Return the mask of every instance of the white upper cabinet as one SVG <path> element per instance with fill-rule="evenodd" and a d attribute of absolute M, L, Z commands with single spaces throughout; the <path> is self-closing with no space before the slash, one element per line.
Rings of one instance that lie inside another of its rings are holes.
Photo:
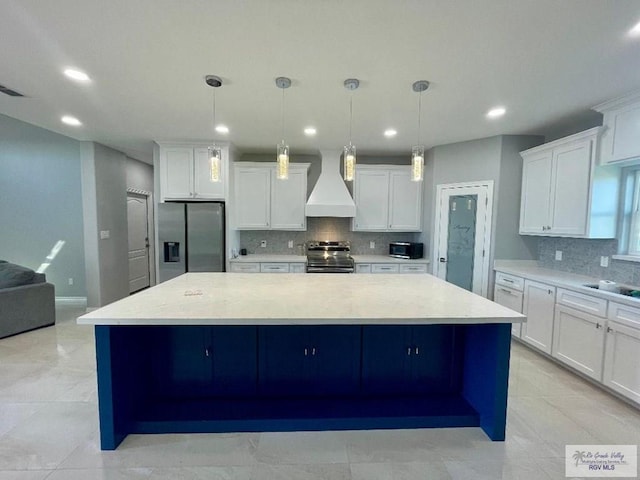
<path fill-rule="evenodd" d="M 607 164 L 635 160 L 640 160 L 640 92 L 634 93 L 593 107 L 593 109 L 603 114 L 603 131 L 600 146 L 600 164 Z"/>
<path fill-rule="evenodd" d="M 618 202 L 619 169 L 596 167 L 596 156 L 600 126 L 586 131 L 521 152 L 523 163 L 520 224 L 519 233 L 527 235 L 558 236 L 581 238 L 614 238 L 616 233 L 616 218 Z"/>
<path fill-rule="evenodd" d="M 422 182 L 411 182 L 410 177 L 410 166 L 357 165 L 354 183 L 354 199 L 356 206 L 356 216 L 352 222 L 352 230 L 357 231 L 397 231 L 404 232 L 421 231 L 422 215 Z"/>
<path fill-rule="evenodd" d="M 239 167 L 236 163 L 235 172 L 235 204 L 234 208 L 237 228 L 248 229 L 256 229 L 265 230 L 270 228 L 271 196 L 271 169 L 262 167 Z"/>
<path fill-rule="evenodd" d="M 271 163 L 249 162 L 240 162 L 235 165 L 235 200 L 234 204 L 235 220 L 235 228 L 243 230 L 306 230 L 306 222 L 305 209 L 307 190 L 307 175 L 309 164 L 289 164 L 289 177 L 286 181 L 277 179 L 275 165 Z"/>
<path fill-rule="evenodd" d="M 222 160 L 220 168 L 220 181 L 214 182 L 210 180 L 210 168 L 207 146 L 179 145 L 161 143 L 159 150 L 160 200 L 225 200 L 226 180 L 226 171 L 228 159 L 228 147 L 222 147 Z"/>

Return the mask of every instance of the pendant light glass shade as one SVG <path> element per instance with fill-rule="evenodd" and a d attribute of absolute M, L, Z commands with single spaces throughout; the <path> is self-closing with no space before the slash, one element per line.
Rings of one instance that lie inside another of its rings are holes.
<path fill-rule="evenodd" d="M 344 153 L 343 157 L 344 165 L 343 177 L 345 181 L 354 181 L 356 158 L 356 147 L 350 143 L 349 145 L 344 147 Z"/>
<path fill-rule="evenodd" d="M 209 147 L 208 148 L 209 165 L 210 173 L 210 182 L 219 182 L 221 178 L 220 172 L 221 168 L 221 163 L 222 153 L 220 148 L 214 145 Z"/>
<path fill-rule="evenodd" d="M 276 167 L 277 176 L 276 174 L 277 179 L 284 180 L 288 179 L 289 161 L 289 146 L 285 144 L 284 140 L 279 144 L 277 146 L 277 169 Z"/>
<path fill-rule="evenodd" d="M 424 173 L 424 146 L 420 145 L 412 147 L 411 174 L 411 181 L 423 181 Z"/>
<path fill-rule="evenodd" d="M 276 160 L 277 164 L 276 171 L 276 178 L 280 180 L 284 180 L 288 179 L 289 161 L 289 148 L 284 139 L 284 126 L 285 114 L 284 95 L 284 91 L 291 86 L 291 80 L 286 77 L 278 77 L 275 81 L 277 87 L 282 89 L 282 121 L 281 125 L 282 129 L 281 143 L 277 145 L 277 153 Z"/>

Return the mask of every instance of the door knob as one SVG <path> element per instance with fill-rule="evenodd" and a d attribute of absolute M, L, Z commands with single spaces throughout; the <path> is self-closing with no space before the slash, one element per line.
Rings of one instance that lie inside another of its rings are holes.
<path fill-rule="evenodd" d="M 439 260 L 440 263 L 446 263 L 446 261 L 447 261 L 445 257 L 440 257 Z"/>

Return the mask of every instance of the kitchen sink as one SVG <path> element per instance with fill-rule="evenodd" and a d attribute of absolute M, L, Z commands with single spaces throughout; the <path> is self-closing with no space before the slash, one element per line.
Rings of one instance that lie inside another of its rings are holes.
<path fill-rule="evenodd" d="M 602 290 L 611 293 L 626 296 L 634 298 L 640 298 L 640 287 L 637 289 L 625 287 L 616 287 L 617 291 Z M 585 284 L 582 286 L 595 289 L 599 289 L 599 284 Z"/>

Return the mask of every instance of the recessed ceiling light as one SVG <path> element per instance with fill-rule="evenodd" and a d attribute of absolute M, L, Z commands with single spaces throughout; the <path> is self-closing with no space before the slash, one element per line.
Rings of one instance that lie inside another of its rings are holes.
<path fill-rule="evenodd" d="M 502 116 L 506 113 L 506 109 L 503 107 L 497 107 L 488 111 L 486 115 L 489 118 L 498 118 Z"/>
<path fill-rule="evenodd" d="M 640 22 L 633 27 L 629 30 L 628 35 L 634 37 L 639 37 L 640 35 Z"/>
<path fill-rule="evenodd" d="M 388 138 L 389 138 L 393 137 L 397 135 L 397 131 L 395 129 L 391 129 L 391 128 L 384 131 L 384 136 Z"/>
<path fill-rule="evenodd" d="M 81 122 L 76 118 L 72 116 L 63 116 L 61 119 L 62 122 L 68 125 L 74 126 L 78 126 L 82 125 L 82 122 Z"/>
<path fill-rule="evenodd" d="M 89 82 L 90 78 L 86 73 L 79 70 L 69 68 L 64 70 L 64 74 L 68 77 L 74 80 L 81 82 Z"/>
<path fill-rule="evenodd" d="M 304 134 L 308 136 L 312 136 L 316 135 L 317 131 L 316 128 L 312 127 L 306 127 L 304 130 Z"/>
<path fill-rule="evenodd" d="M 229 133 L 229 129 L 227 126 L 223 125 L 219 125 L 215 127 L 216 132 L 223 134 L 225 134 Z"/>

